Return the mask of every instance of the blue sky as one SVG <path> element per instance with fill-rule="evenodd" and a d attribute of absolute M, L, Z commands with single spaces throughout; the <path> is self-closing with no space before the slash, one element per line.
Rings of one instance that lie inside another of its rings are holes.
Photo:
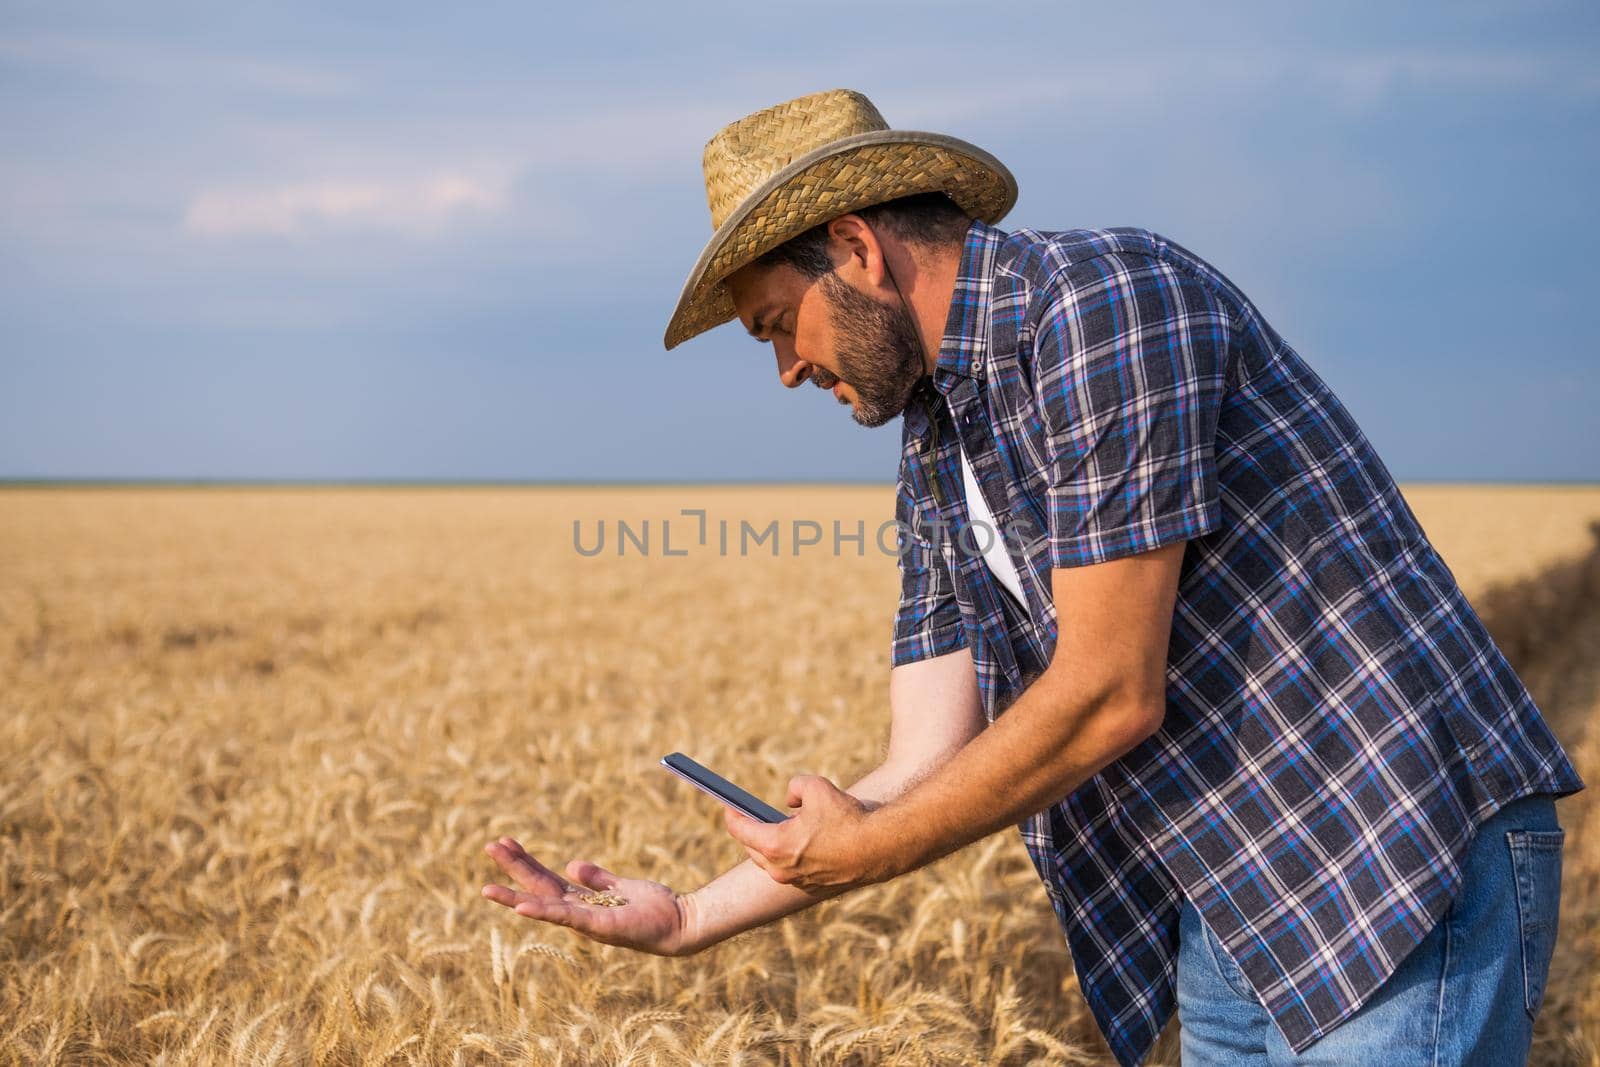
<path fill-rule="evenodd" d="M 1600 479 L 1600 346 L 1593 326 L 1600 163 L 1600 8 L 1592 3 L 1134 5 L 917 3 L 469 5 L 97 5 L 3 1 L 0 36 L 0 477 L 892 481 L 900 424 L 863 430 L 822 391 L 782 389 L 769 351 L 728 324 L 666 354 L 659 341 L 686 274 L 710 232 L 699 153 L 719 126 L 774 102 L 841 85 L 867 93 L 892 126 L 944 131 L 989 149 L 1017 174 L 1022 195 L 1003 229 L 1140 225 L 1168 235 L 1227 273 L 1344 401 L 1399 479 Z"/>

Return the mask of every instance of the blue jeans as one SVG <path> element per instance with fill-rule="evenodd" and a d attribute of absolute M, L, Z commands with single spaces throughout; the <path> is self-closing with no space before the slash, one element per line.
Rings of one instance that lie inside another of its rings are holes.
<path fill-rule="evenodd" d="M 1551 796 L 1539 795 L 1510 802 L 1481 825 L 1466 856 L 1460 890 L 1442 919 L 1359 1010 L 1296 1056 L 1195 908 L 1185 903 L 1180 920 L 1177 992 L 1182 1067 L 1264 1067 L 1268 1065 L 1324 1065 L 1328 1067 L 1481 1065 L 1497 1067 L 1526 1064 L 1534 1019 L 1541 1004 L 1557 930 L 1563 838 Z"/>

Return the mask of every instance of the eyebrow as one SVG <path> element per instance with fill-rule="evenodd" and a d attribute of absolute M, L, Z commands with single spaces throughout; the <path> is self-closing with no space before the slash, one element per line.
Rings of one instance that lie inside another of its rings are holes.
<path fill-rule="evenodd" d="M 753 317 L 751 327 L 747 328 L 747 332 L 758 340 L 762 339 L 761 334 L 770 328 L 770 324 L 763 324 L 761 320 L 765 317 L 774 313 L 777 308 L 776 302 L 771 302 L 761 308 Z"/>

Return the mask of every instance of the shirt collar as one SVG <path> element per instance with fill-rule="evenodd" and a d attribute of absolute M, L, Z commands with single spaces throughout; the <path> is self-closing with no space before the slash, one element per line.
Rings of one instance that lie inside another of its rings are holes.
<path fill-rule="evenodd" d="M 981 377 L 984 358 L 987 353 L 993 266 L 1000 243 L 1009 235 L 1005 232 L 974 217 L 965 236 L 944 330 L 932 378 L 924 380 L 906 411 L 907 427 L 920 438 L 927 428 L 924 411 L 917 399 L 942 401 L 962 379 Z"/>
<path fill-rule="evenodd" d="M 989 299 L 992 288 L 992 272 L 997 250 L 1006 233 L 975 218 L 971 222 L 964 241 L 934 376 L 935 386 L 946 395 L 954 384 L 952 377 L 977 377 L 988 342 Z"/>

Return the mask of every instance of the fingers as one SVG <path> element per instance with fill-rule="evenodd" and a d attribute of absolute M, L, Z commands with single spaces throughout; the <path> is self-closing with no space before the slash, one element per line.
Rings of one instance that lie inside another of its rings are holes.
<path fill-rule="evenodd" d="M 484 849 L 525 892 L 518 892 L 508 887 L 496 885 L 485 885 L 481 892 L 485 898 L 512 908 L 541 900 L 560 900 L 565 894 L 586 890 L 614 890 L 621 885 L 622 879 L 599 865 L 576 859 L 566 865 L 566 877 L 557 874 L 528 854 L 516 840 L 508 836 L 487 844 Z"/>
<path fill-rule="evenodd" d="M 725 826 L 729 834 L 743 846 L 749 859 L 777 882 L 790 880 L 787 873 L 789 852 L 784 843 L 785 828 L 794 824 L 793 818 L 788 823 L 766 824 L 725 807 Z"/>
<path fill-rule="evenodd" d="M 504 886 L 490 884 L 483 887 L 481 893 L 484 898 L 511 909 L 519 916 L 535 919 L 570 928 L 584 935 L 597 938 L 603 934 L 602 926 L 612 919 L 608 909 L 599 909 L 566 901 L 562 897 L 519 892 Z"/>
<path fill-rule="evenodd" d="M 567 876 L 591 889 L 608 890 L 616 888 L 621 880 L 611 872 L 593 863 L 576 859 L 569 862 L 566 868 Z"/>
<path fill-rule="evenodd" d="M 566 880 L 557 875 L 528 854 L 516 840 L 508 836 L 486 845 L 484 851 L 523 889 L 535 894 L 558 895 L 567 889 Z"/>
<path fill-rule="evenodd" d="M 509 908 L 514 908 L 524 900 L 537 899 L 534 895 L 517 891 L 505 886 L 494 884 L 485 884 L 480 892 L 484 898 Z"/>
<path fill-rule="evenodd" d="M 785 830 L 791 823 L 767 824 L 727 808 L 725 812 L 725 827 L 730 836 L 746 848 L 747 854 L 766 870 L 770 868 L 769 857 L 776 857 L 783 851 Z"/>
<path fill-rule="evenodd" d="M 743 845 L 760 847 L 769 840 L 771 827 L 767 824 L 747 816 L 730 807 L 724 807 L 724 818 L 725 828 L 730 835 Z"/>
<path fill-rule="evenodd" d="M 567 927 L 585 935 L 597 938 L 605 932 L 601 927 L 615 921 L 614 916 L 609 909 L 601 909 L 547 897 L 529 897 L 516 904 L 513 910 L 519 915 Z"/>
<path fill-rule="evenodd" d="M 604 931 L 600 928 L 612 919 L 608 909 L 599 909 L 568 901 L 558 896 L 543 895 L 516 891 L 504 886 L 490 884 L 483 886 L 481 893 L 484 898 L 511 909 L 518 915 L 567 927 L 591 937 L 599 937 Z"/>

